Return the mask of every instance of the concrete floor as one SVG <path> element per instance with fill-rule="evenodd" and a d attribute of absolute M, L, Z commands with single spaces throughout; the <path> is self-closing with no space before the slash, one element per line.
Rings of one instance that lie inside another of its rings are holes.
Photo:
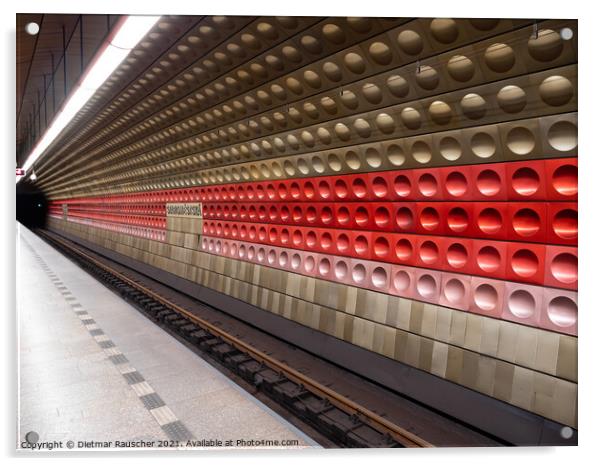
<path fill-rule="evenodd" d="M 147 441 L 158 447 L 161 440 L 171 447 L 187 445 L 188 438 L 197 446 L 221 440 L 221 447 L 236 447 L 239 440 L 291 441 L 297 445 L 292 448 L 317 447 L 316 443 L 239 387 L 145 317 L 21 225 L 17 225 L 17 289 L 19 364 L 19 449 L 25 439 L 41 442 L 63 442 L 62 448 L 69 448 L 68 441 L 74 441 L 74 448 L 87 448 L 78 442 L 114 442 L 110 444 L 90 444 L 86 447 L 116 447 L 116 441 Z"/>

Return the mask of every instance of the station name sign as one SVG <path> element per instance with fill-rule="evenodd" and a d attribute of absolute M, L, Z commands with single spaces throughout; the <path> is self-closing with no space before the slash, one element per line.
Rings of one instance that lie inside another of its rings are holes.
<path fill-rule="evenodd" d="M 202 205 L 199 203 L 166 203 L 166 215 L 169 217 L 189 217 L 202 218 Z"/>

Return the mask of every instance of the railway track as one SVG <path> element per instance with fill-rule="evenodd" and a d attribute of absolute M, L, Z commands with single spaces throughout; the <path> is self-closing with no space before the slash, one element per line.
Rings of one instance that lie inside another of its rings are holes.
<path fill-rule="evenodd" d="M 252 346 L 158 294 L 140 282 L 133 280 L 66 241 L 57 235 L 44 230 L 37 230 L 36 233 L 76 262 L 83 268 L 139 308 L 151 319 L 164 325 L 211 357 L 224 367 L 253 385 L 270 398 L 341 447 L 398 448 L 422 448 L 435 446 L 430 443 L 359 404 Z"/>

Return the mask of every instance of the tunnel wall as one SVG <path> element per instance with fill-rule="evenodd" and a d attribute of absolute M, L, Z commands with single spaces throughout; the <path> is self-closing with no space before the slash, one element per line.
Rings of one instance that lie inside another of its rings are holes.
<path fill-rule="evenodd" d="M 556 20 L 542 22 L 535 37 L 531 22 L 519 20 L 376 20 L 372 22 L 317 19 L 314 36 L 293 28 L 294 45 L 280 46 L 283 62 L 298 60 L 294 68 L 272 73 L 256 64 L 232 76 L 244 98 L 233 97 L 218 106 L 211 100 L 229 84 L 213 87 L 195 102 L 184 99 L 162 118 L 151 119 L 127 131 L 114 126 L 119 137 L 98 145 L 100 136 L 92 135 L 81 151 L 87 155 L 69 176 L 56 175 L 45 185 L 51 201 L 49 228 L 87 241 L 270 312 L 317 331 L 560 424 L 577 427 L 577 83 L 576 22 Z M 557 31 L 568 24 L 576 35 L 563 41 Z M 276 58 L 262 55 L 268 65 L 278 68 Z M 283 37 L 286 22 L 280 22 L 275 37 Z M 245 92 L 247 74 L 257 88 Z"/>

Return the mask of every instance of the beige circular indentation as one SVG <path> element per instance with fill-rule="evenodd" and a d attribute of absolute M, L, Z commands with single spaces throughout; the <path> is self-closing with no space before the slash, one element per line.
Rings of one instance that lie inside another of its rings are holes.
<path fill-rule="evenodd" d="M 537 38 L 533 35 L 529 40 L 527 45 L 529 53 L 533 58 L 541 62 L 549 62 L 559 57 L 562 52 L 563 46 L 563 40 L 558 32 L 548 29 L 544 29 L 537 32 Z"/>
<path fill-rule="evenodd" d="M 460 101 L 460 105 L 465 116 L 473 120 L 476 120 L 481 118 L 485 115 L 487 108 L 486 102 L 484 98 L 478 94 L 474 93 L 469 93 L 464 96 Z"/>
<path fill-rule="evenodd" d="M 508 113 L 516 113 L 520 112 L 525 108 L 527 101 L 526 93 L 520 87 L 513 85 L 508 85 L 499 90 L 497 94 L 497 100 L 498 104 L 502 110 Z"/>
<path fill-rule="evenodd" d="M 573 86 L 570 80 L 562 76 L 554 75 L 556 76 L 551 76 L 542 81 L 539 87 L 539 93 L 542 100 L 547 104 L 551 106 L 561 106 L 566 104 L 570 101 L 574 94 Z"/>
<path fill-rule="evenodd" d="M 354 121 L 353 126 L 354 128 L 360 137 L 366 138 L 370 136 L 371 132 L 371 128 L 370 125 L 365 119 L 361 118 L 358 118 Z"/>
<path fill-rule="evenodd" d="M 372 168 L 377 168 L 381 166 L 383 161 L 381 155 L 376 149 L 371 147 L 372 148 L 368 148 L 365 152 L 365 158 L 368 165 Z"/>
<path fill-rule="evenodd" d="M 451 77 L 457 81 L 462 82 L 466 82 L 470 80 L 474 76 L 475 70 L 475 66 L 472 60 L 462 55 L 455 55 L 450 58 L 447 65 L 447 69 Z"/>
<path fill-rule="evenodd" d="M 325 128 L 323 127 L 319 127 L 317 131 L 317 135 L 321 143 L 327 145 L 331 143 L 332 142 L 332 138 L 330 132 Z"/>
<path fill-rule="evenodd" d="M 364 72 L 366 68 L 365 62 L 363 58 L 358 54 L 354 52 L 350 52 L 345 55 L 344 60 L 345 66 L 352 72 L 356 74 L 360 74 Z"/>
<path fill-rule="evenodd" d="M 403 123 L 408 129 L 415 130 L 420 128 L 422 118 L 420 113 L 415 109 L 411 107 L 407 107 L 402 110 L 401 114 L 401 118 Z"/>
<path fill-rule="evenodd" d="M 352 170 L 358 170 L 361 166 L 361 162 L 360 158 L 357 153 L 352 151 L 348 151 L 345 155 L 345 164 Z"/>
<path fill-rule="evenodd" d="M 372 59 L 377 63 L 381 65 L 386 65 L 392 62 L 392 53 L 390 49 L 387 45 L 382 42 L 375 42 L 370 45 L 369 49 L 369 53 Z"/>
<path fill-rule="evenodd" d="M 336 44 L 342 44 L 345 40 L 345 34 L 343 30 L 338 26 L 334 24 L 330 23 L 323 26 L 322 31 L 323 34 L 326 39 Z"/>
<path fill-rule="evenodd" d="M 348 141 L 351 137 L 351 132 L 347 126 L 342 123 L 337 123 L 335 126 L 334 130 L 337 137 L 343 141 Z"/>
<path fill-rule="evenodd" d="M 266 22 L 260 22 L 257 26 L 256 28 L 258 33 L 264 37 L 268 39 L 273 40 L 277 38 L 278 36 L 278 31 L 273 25 Z"/>
<path fill-rule="evenodd" d="M 426 90 L 434 90 L 438 86 L 439 82 L 439 76 L 437 71 L 433 67 L 426 65 L 422 65 L 418 71 L 417 69 L 416 77 L 416 81 L 420 87 Z"/>
<path fill-rule="evenodd" d="M 306 70 L 303 74 L 303 78 L 308 85 L 315 89 L 316 89 L 320 88 L 322 84 L 320 76 L 314 71 L 312 70 Z"/>
<path fill-rule="evenodd" d="M 450 136 L 446 136 L 440 140 L 439 145 L 439 149 L 441 154 L 445 159 L 450 161 L 454 161 L 459 159 L 462 153 L 461 145 L 458 140 Z"/>
<path fill-rule="evenodd" d="M 288 88 L 294 93 L 298 95 L 299 95 L 304 92 L 303 91 L 303 87 L 301 83 L 297 79 L 293 77 L 290 77 L 286 79 L 285 83 Z"/>
<path fill-rule="evenodd" d="M 367 101 L 373 104 L 377 104 L 382 101 L 382 93 L 379 87 L 372 83 L 367 83 L 362 86 L 362 93 Z"/>
<path fill-rule="evenodd" d="M 471 145 L 471 149 L 473 153 L 477 156 L 481 158 L 488 158 L 494 155 L 496 151 L 496 146 L 494 138 L 490 134 L 483 132 L 478 132 L 473 135 L 470 141 Z"/>
<path fill-rule="evenodd" d="M 485 52 L 485 61 L 488 67 L 493 71 L 500 73 L 507 72 L 514 66 L 516 59 L 513 49 L 508 45 L 500 43 L 496 43 L 488 47 Z"/>
<path fill-rule="evenodd" d="M 323 161 L 320 157 L 316 156 L 312 156 L 311 163 L 313 170 L 320 174 L 324 172 L 325 170 L 325 165 Z"/>
<path fill-rule="evenodd" d="M 577 147 L 577 128 L 574 123 L 567 121 L 558 121 L 551 126 L 548 131 L 547 138 L 550 145 L 555 149 L 562 152 L 571 151 Z"/>
<path fill-rule="evenodd" d="M 405 162 L 405 156 L 403 150 L 400 146 L 396 144 L 391 144 L 387 149 L 387 157 L 390 163 L 395 166 L 402 166 Z"/>
<path fill-rule="evenodd" d="M 532 132 L 527 127 L 515 127 L 510 130 L 507 135 L 507 146 L 510 150 L 512 152 L 517 155 L 526 155 L 532 152 L 535 147 L 535 138 Z"/>
<path fill-rule="evenodd" d="M 385 113 L 381 113 L 377 115 L 375 122 L 378 128 L 382 133 L 386 134 L 390 134 L 394 132 L 395 128 L 395 123 L 393 118 L 389 114 Z"/>
<path fill-rule="evenodd" d="M 448 124 L 451 120 L 452 116 L 452 110 L 450 106 L 445 102 L 440 100 L 436 100 L 431 103 L 429 107 L 429 113 L 432 119 L 436 124 L 440 125 L 444 125 Z"/>
<path fill-rule="evenodd" d="M 298 63 L 301 62 L 302 58 L 302 54 L 294 47 L 290 46 L 287 45 L 282 48 L 282 53 L 285 58 L 294 63 Z"/>
<path fill-rule="evenodd" d="M 342 168 L 342 163 L 340 158 L 337 154 L 333 153 L 332 153 L 328 155 L 327 160 L 328 165 L 330 169 L 336 172 L 339 172 Z"/>
<path fill-rule="evenodd" d="M 455 20 L 447 18 L 438 18 L 431 21 L 430 28 L 431 32 L 437 41 L 444 44 L 451 44 L 458 38 L 459 32 L 457 24 Z"/>
<path fill-rule="evenodd" d="M 309 35 L 304 35 L 301 39 L 301 44 L 305 49 L 311 53 L 316 54 L 321 53 L 323 49 L 322 45 L 318 39 L 313 36 Z"/>
<path fill-rule="evenodd" d="M 432 157 L 431 148 L 426 142 L 422 141 L 416 141 L 412 146 L 411 150 L 412 156 L 416 161 L 422 164 L 426 164 L 430 161 Z"/>
<path fill-rule="evenodd" d="M 372 28 L 372 19 L 363 17 L 348 17 L 347 22 L 351 28 L 357 32 L 361 33 L 365 33 L 369 32 Z"/>
<path fill-rule="evenodd" d="M 483 31 L 488 31 L 496 27 L 499 23 L 500 19 L 478 18 L 469 19 L 470 24 L 476 29 Z"/>
<path fill-rule="evenodd" d="M 323 109 L 328 113 L 332 115 L 336 114 L 338 109 L 336 103 L 331 97 L 325 96 L 320 100 L 320 104 Z"/>
<path fill-rule="evenodd" d="M 423 47 L 423 40 L 419 34 L 412 30 L 405 30 L 400 32 L 397 38 L 397 41 L 402 51 L 409 55 L 417 55 L 422 51 Z"/>
<path fill-rule="evenodd" d="M 406 96 L 409 92 L 409 85 L 407 81 L 402 77 L 398 75 L 392 75 L 387 78 L 386 83 L 387 87 L 392 94 L 397 97 L 402 98 Z"/>
<path fill-rule="evenodd" d="M 347 108 L 352 109 L 352 110 L 357 108 L 359 104 L 359 101 L 357 97 L 353 92 L 349 90 L 345 90 L 340 97 L 341 101 Z"/>
<path fill-rule="evenodd" d="M 342 78 L 342 73 L 338 65 L 332 62 L 326 62 L 322 65 L 322 69 L 327 78 L 334 82 L 339 82 Z"/>

